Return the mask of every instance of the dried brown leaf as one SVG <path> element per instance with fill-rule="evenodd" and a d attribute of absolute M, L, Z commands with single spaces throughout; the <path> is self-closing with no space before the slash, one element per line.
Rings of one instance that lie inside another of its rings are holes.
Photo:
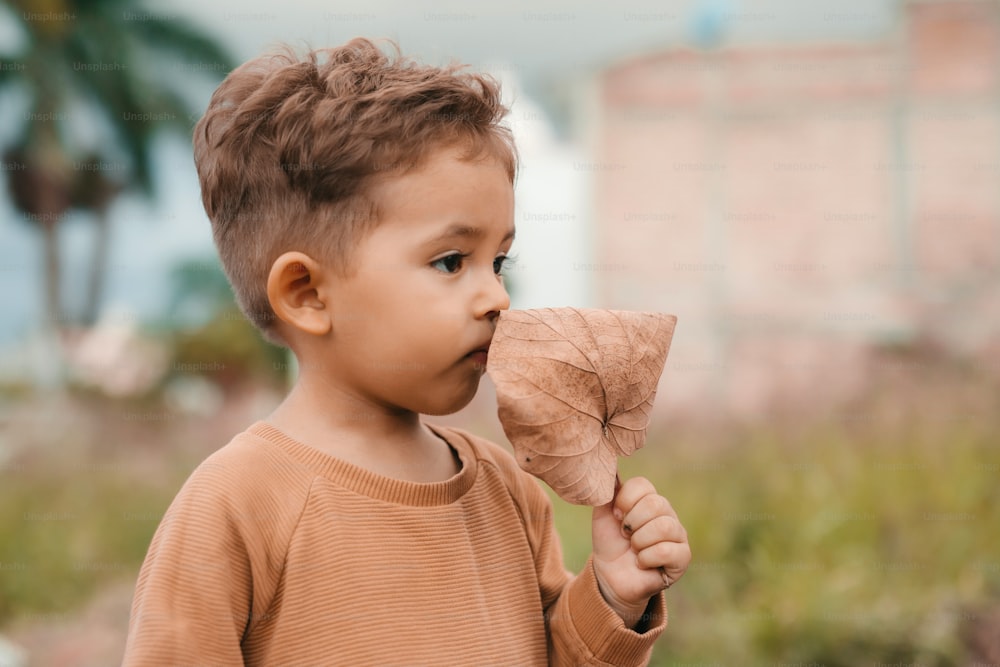
<path fill-rule="evenodd" d="M 518 463 L 526 471 L 542 479 L 569 503 L 602 505 L 613 499 L 618 456 L 628 456 L 643 445 L 657 386 L 672 339 L 677 317 L 668 314 L 592 309 L 556 308 L 551 309 L 502 311 L 488 355 L 487 371 L 496 386 L 499 420 L 513 446 Z"/>

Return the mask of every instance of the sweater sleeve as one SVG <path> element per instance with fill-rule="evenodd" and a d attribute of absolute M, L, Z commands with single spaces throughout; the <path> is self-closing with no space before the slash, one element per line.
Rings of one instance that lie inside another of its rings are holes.
<path fill-rule="evenodd" d="M 558 667 L 585 665 L 626 667 L 646 665 L 650 661 L 653 644 L 666 627 L 667 619 L 664 596 L 661 592 L 650 601 L 645 624 L 646 630 L 640 633 L 625 627 L 624 622 L 605 601 L 599 590 L 591 558 L 578 576 L 572 577 L 564 568 L 562 552 L 552 518 L 551 502 L 538 483 L 524 475 L 522 485 L 527 505 L 526 524 L 533 549 L 549 638 L 549 664 Z"/>
<path fill-rule="evenodd" d="M 242 665 L 243 661 L 240 644 L 250 616 L 252 595 L 252 582 L 249 552 L 226 500 L 213 475 L 199 468 L 180 491 L 165 514 L 154 536 L 139 575 L 132 606 L 123 665 L 185 664 L 190 665 Z"/>
<path fill-rule="evenodd" d="M 280 579 L 288 543 L 309 493 L 309 480 L 279 456 L 238 436 L 233 443 L 213 454 L 194 471 L 168 509 L 153 538 L 138 579 L 131 612 L 123 665 L 241 665 L 244 661 L 240 644 L 259 619 L 265 618 Z"/>

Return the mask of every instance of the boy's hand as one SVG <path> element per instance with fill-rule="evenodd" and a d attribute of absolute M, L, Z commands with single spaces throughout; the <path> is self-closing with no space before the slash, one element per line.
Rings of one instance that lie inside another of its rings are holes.
<path fill-rule="evenodd" d="M 596 578 L 603 597 L 629 628 L 634 628 L 641 619 L 651 597 L 675 582 L 682 576 L 691 560 L 691 554 L 686 532 L 668 500 L 659 494 L 648 479 L 636 476 L 621 485 L 611 503 L 594 508 L 592 528 L 593 544 L 593 562 Z"/>

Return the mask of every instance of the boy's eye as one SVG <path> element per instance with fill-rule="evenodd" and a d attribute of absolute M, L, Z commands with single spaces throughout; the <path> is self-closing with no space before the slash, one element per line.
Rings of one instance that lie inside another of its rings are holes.
<path fill-rule="evenodd" d="M 461 269 L 463 261 L 465 256 L 459 253 L 453 253 L 432 262 L 432 266 L 446 273 L 454 273 Z"/>
<path fill-rule="evenodd" d="M 493 269 L 495 274 L 499 275 L 503 275 L 503 269 L 507 266 L 513 261 L 512 257 L 505 255 L 500 255 L 495 258 L 493 264 Z"/>

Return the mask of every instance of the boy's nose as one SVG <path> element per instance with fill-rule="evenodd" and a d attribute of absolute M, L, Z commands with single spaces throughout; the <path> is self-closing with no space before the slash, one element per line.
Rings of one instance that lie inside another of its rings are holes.
<path fill-rule="evenodd" d="M 481 293 L 477 315 L 481 317 L 495 318 L 499 313 L 499 311 L 509 309 L 510 305 L 510 298 L 500 278 L 493 274 L 490 277 L 483 292 Z"/>

